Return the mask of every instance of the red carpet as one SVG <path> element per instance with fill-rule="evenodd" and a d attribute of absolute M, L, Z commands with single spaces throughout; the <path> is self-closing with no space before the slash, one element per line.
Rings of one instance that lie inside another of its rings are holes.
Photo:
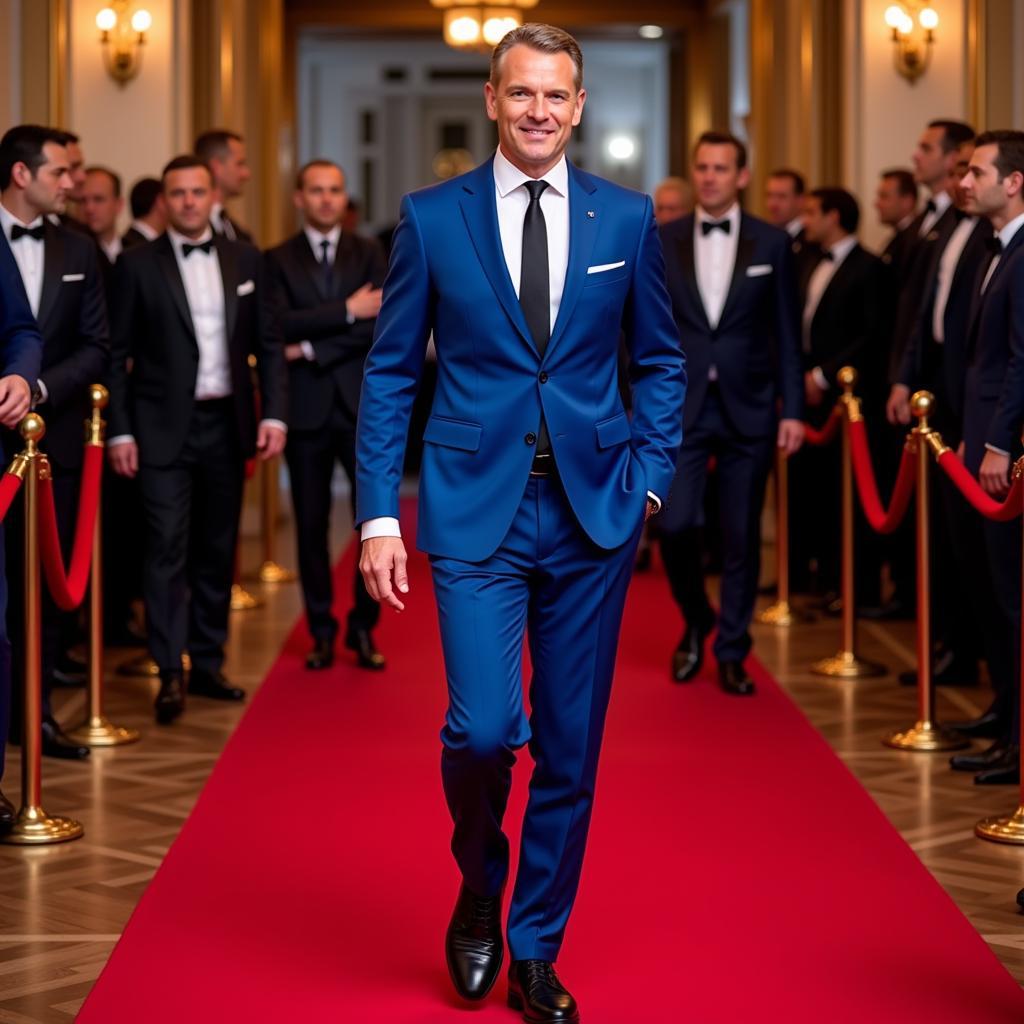
<path fill-rule="evenodd" d="M 559 968 L 581 1002 L 584 1024 L 767 1022 L 998 1024 L 1024 1021 L 1024 994 L 821 738 L 761 668 L 756 669 L 761 694 L 751 702 L 727 698 L 709 680 L 677 688 L 666 679 L 666 657 L 679 627 L 661 575 L 637 578 L 629 602 L 582 888 Z M 443 960 L 443 934 L 457 886 L 440 783 L 438 734 L 444 706 L 443 677 L 427 563 L 415 557 L 409 608 L 402 617 L 386 614 L 378 635 L 391 667 L 379 677 L 346 667 L 320 675 L 303 671 L 304 631 L 297 627 L 210 779 L 192 816 L 151 884 L 78 1020 L 84 1024 L 234 1024 L 238 1022 L 512 1022 L 501 981 L 484 1007 L 466 1008 L 451 995 Z M 508 824 L 517 835 L 525 793 L 527 764 L 520 763 Z M 338 570 L 347 596 L 351 550 Z"/>

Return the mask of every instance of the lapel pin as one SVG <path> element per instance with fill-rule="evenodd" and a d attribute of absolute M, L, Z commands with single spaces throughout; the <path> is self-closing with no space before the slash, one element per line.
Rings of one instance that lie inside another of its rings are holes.
<path fill-rule="evenodd" d="M 587 210 L 586 214 L 588 218 L 592 219 L 596 217 L 595 211 L 591 210 Z"/>

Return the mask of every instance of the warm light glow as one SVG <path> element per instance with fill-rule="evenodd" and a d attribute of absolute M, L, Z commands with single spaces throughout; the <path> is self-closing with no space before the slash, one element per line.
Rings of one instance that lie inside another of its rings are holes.
<path fill-rule="evenodd" d="M 919 22 L 922 28 L 929 31 L 933 30 L 938 27 L 939 17 L 936 11 L 930 7 L 926 7 L 919 14 Z"/>
<path fill-rule="evenodd" d="M 628 161 L 634 156 L 636 149 L 636 145 L 633 139 L 628 136 L 622 135 L 610 137 L 607 143 L 607 150 L 612 159 L 620 161 Z"/>
<path fill-rule="evenodd" d="M 146 9 L 140 9 L 135 12 L 132 17 L 131 22 L 132 29 L 139 34 L 147 32 L 152 26 L 152 16 Z"/>
<path fill-rule="evenodd" d="M 96 25 L 99 30 L 105 32 L 110 32 L 116 27 L 117 21 L 117 13 L 111 8 L 107 7 L 100 10 L 96 16 Z"/>
<path fill-rule="evenodd" d="M 898 31 L 903 35 L 908 35 L 912 33 L 914 26 L 913 20 L 909 14 L 904 14 L 901 22 L 898 27 Z"/>
<path fill-rule="evenodd" d="M 506 34 L 519 26 L 521 22 L 514 16 L 503 16 L 501 17 L 490 17 L 484 22 L 482 31 L 484 41 L 491 46 L 497 45 Z"/>
<path fill-rule="evenodd" d="M 481 27 L 479 22 L 475 17 L 468 15 L 459 15 L 446 24 L 447 34 L 451 42 L 456 45 L 470 45 L 475 43 L 480 39 Z"/>
<path fill-rule="evenodd" d="M 642 25 L 638 31 L 640 36 L 645 39 L 660 39 L 664 35 L 664 31 L 662 27 L 657 25 Z"/>
<path fill-rule="evenodd" d="M 892 5 L 885 11 L 885 20 L 887 25 L 891 28 L 898 29 L 906 17 L 906 13 L 902 7 L 897 5 Z"/>

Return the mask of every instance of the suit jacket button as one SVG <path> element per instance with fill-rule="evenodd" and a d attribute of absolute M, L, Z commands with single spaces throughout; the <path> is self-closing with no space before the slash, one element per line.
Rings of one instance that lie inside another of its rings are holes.
<path fill-rule="evenodd" d="M 548 374 L 543 371 L 539 375 L 539 381 L 543 384 L 548 382 L 549 378 Z"/>
<path fill-rule="evenodd" d="M 531 446 L 536 444 L 537 439 L 536 435 L 532 432 L 526 434 L 524 439 L 526 444 Z"/>

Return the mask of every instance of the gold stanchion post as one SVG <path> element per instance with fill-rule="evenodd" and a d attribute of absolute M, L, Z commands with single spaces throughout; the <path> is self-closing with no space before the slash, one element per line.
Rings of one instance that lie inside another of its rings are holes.
<path fill-rule="evenodd" d="M 930 497 L 929 464 L 935 435 L 928 422 L 934 403 L 933 394 L 920 390 L 912 396 L 912 412 L 919 422 L 908 440 L 917 459 L 916 496 L 917 626 L 916 636 L 918 683 L 918 719 L 912 727 L 893 733 L 884 740 L 885 745 L 898 749 L 925 752 L 940 752 L 961 749 L 970 744 L 966 738 L 937 724 L 935 716 L 935 689 L 932 667 L 930 608 Z"/>
<path fill-rule="evenodd" d="M 71 738 L 86 745 L 99 747 L 116 746 L 137 741 L 140 737 L 138 730 L 116 726 L 107 720 L 103 712 L 104 671 L 102 533 L 102 499 L 96 514 L 93 544 L 90 589 L 90 621 L 88 671 L 88 703 L 85 721 L 68 732 Z M 91 386 L 92 417 L 87 423 L 87 444 L 100 447 L 104 444 L 105 424 L 102 418 L 102 411 L 108 403 L 109 396 L 106 388 L 98 384 Z"/>
<path fill-rule="evenodd" d="M 1018 806 L 1013 815 L 990 817 L 979 821 L 974 829 L 978 838 L 1014 845 L 1024 845 L 1024 783 L 1022 786 Z M 1021 673 L 1021 704 L 1022 726 L 1024 726 L 1024 651 L 1022 651 Z M 1024 458 L 1020 458 L 1015 465 L 1013 474 L 1015 479 L 1024 476 Z M 1024 755 L 1021 756 L 1022 778 L 1024 780 Z M 1024 606 L 1022 606 L 1022 628 L 1024 628 Z M 1022 566 L 1022 587 L 1024 587 L 1024 566 Z M 1022 517 L 1022 527 L 1024 527 L 1024 517 Z"/>
<path fill-rule="evenodd" d="M 843 404 L 842 442 L 841 585 L 842 617 L 842 647 L 837 654 L 813 663 L 810 670 L 817 675 L 851 679 L 884 675 L 884 666 L 859 658 L 856 652 L 855 568 L 854 561 L 854 505 L 855 501 L 850 433 L 850 423 L 862 419 L 859 400 L 852 394 L 858 377 L 854 368 L 847 366 L 840 370 L 837 378 L 844 392 L 840 400 Z"/>
<path fill-rule="evenodd" d="M 14 824 L 0 835 L 0 842 L 16 845 L 45 845 L 74 839 L 83 835 L 83 825 L 71 819 L 49 816 L 41 806 L 41 585 L 38 520 L 38 487 L 41 456 L 37 445 L 45 434 L 45 423 L 39 415 L 31 413 L 20 422 L 19 429 L 26 444 L 24 454 L 24 534 L 25 668 L 21 759 L 22 763 L 21 802 Z"/>
<path fill-rule="evenodd" d="M 278 476 L 279 460 L 275 458 L 262 463 L 262 472 L 261 512 L 264 554 L 264 560 L 258 572 L 259 582 L 276 584 L 296 581 L 297 573 L 280 565 L 276 559 L 276 528 L 278 516 L 279 482 Z"/>
<path fill-rule="evenodd" d="M 775 469 L 776 511 L 776 600 L 759 615 L 759 623 L 780 627 L 788 627 L 804 620 L 804 616 L 797 613 L 790 604 L 789 573 L 788 473 L 788 456 L 782 448 L 776 448 Z"/>

